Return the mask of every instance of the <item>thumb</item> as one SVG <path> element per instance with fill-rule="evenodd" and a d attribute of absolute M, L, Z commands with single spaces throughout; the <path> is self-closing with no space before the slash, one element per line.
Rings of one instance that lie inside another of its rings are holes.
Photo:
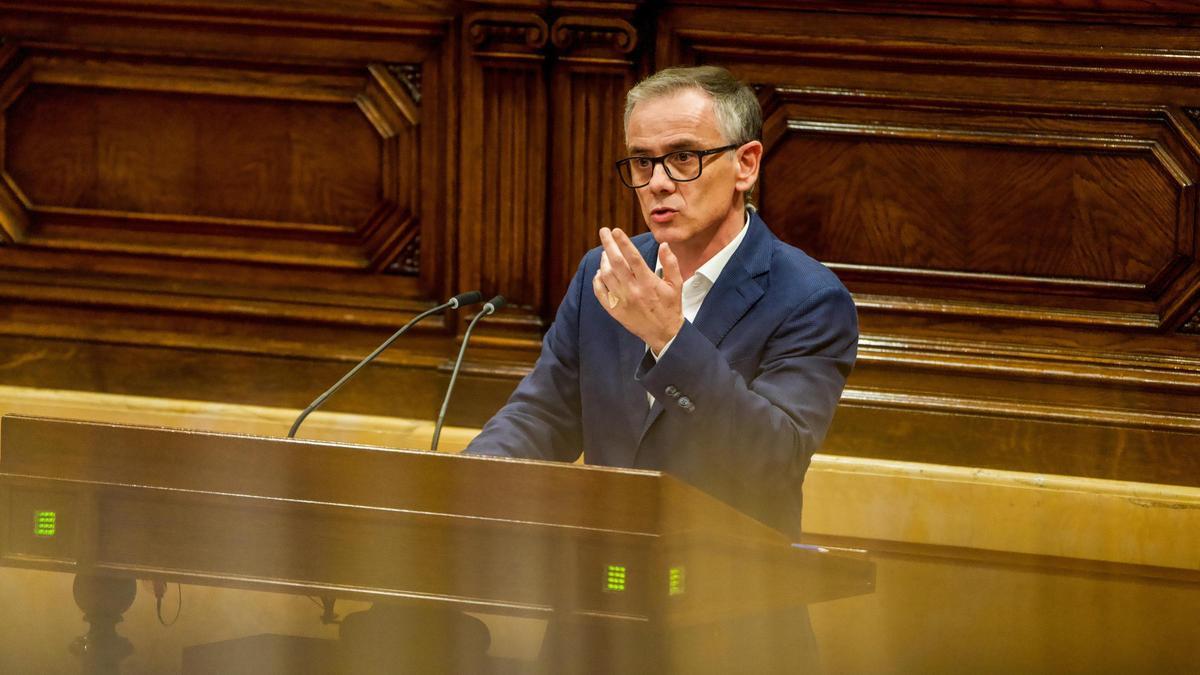
<path fill-rule="evenodd" d="M 677 290 L 682 288 L 683 282 L 680 270 L 679 263 L 677 258 L 666 242 L 660 245 L 659 256 L 663 266 L 664 280 Z"/>

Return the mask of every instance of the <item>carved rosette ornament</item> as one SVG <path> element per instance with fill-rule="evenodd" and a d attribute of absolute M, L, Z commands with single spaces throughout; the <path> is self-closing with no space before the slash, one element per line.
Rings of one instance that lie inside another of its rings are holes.
<path fill-rule="evenodd" d="M 521 51 L 528 52 L 540 50 L 547 44 L 550 32 L 546 22 L 538 15 L 527 12 L 479 12 L 469 15 L 467 21 L 467 34 L 476 52 L 493 51 Z"/>
<path fill-rule="evenodd" d="M 1193 317 L 1178 330 L 1183 333 L 1194 334 L 1200 335 L 1200 312 L 1197 315 Z"/>
<path fill-rule="evenodd" d="M 422 72 L 422 68 L 421 64 L 390 64 L 385 67 L 405 88 L 415 103 L 421 103 Z"/>
<path fill-rule="evenodd" d="M 400 252 L 396 260 L 387 267 L 386 273 L 401 276 L 419 276 L 420 272 L 420 236 L 418 233 Z"/>

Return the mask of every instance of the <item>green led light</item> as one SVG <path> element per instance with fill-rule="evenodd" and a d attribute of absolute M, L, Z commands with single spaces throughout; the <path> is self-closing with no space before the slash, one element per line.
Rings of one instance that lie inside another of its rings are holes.
<path fill-rule="evenodd" d="M 53 537 L 56 533 L 56 512 L 52 511 L 39 511 L 35 513 L 34 532 L 36 537 Z"/>
<path fill-rule="evenodd" d="M 669 569 L 668 590 L 669 596 L 675 596 L 684 594 L 685 590 L 685 571 L 683 567 L 673 567 Z"/>
<path fill-rule="evenodd" d="M 606 567 L 605 590 L 609 592 L 619 592 L 624 591 L 626 587 L 627 575 L 626 567 L 621 565 L 610 565 Z"/>

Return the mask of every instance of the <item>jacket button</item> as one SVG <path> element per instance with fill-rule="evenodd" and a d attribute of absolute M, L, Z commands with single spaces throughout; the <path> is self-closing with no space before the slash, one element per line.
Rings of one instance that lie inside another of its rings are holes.
<path fill-rule="evenodd" d="M 678 399 L 677 403 L 681 407 L 690 412 L 694 410 L 694 406 L 691 401 L 689 397 L 683 396 Z"/>
<path fill-rule="evenodd" d="M 665 389 L 665 393 L 668 397 L 675 398 L 679 396 L 679 390 L 673 385 L 668 385 Z"/>

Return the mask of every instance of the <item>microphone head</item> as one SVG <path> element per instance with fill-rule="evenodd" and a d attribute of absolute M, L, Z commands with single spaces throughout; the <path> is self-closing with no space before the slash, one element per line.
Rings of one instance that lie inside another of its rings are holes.
<path fill-rule="evenodd" d="M 458 294 L 448 301 L 454 309 L 474 304 L 480 302 L 483 296 L 480 291 L 476 290 Z"/>
<path fill-rule="evenodd" d="M 500 295 L 495 296 L 486 303 L 484 309 L 487 310 L 490 308 L 489 314 L 493 313 L 504 307 L 507 301 Z"/>

